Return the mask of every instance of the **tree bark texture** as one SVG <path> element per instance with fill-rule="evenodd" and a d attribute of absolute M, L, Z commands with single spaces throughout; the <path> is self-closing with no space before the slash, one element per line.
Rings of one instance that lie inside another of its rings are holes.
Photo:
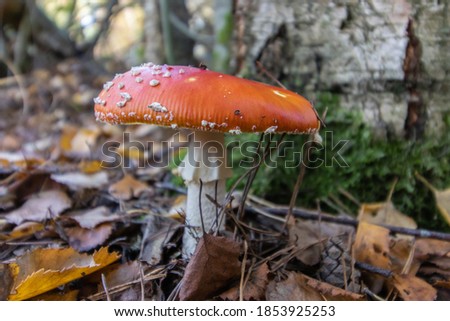
<path fill-rule="evenodd" d="M 259 72 L 255 61 L 261 61 L 264 67 L 290 89 L 300 92 L 314 102 L 319 92 L 331 92 L 339 95 L 342 106 L 362 111 L 365 120 L 380 137 L 390 136 L 416 138 L 426 133 L 437 134 L 445 129 L 444 116 L 450 114 L 450 24 L 449 1 L 383 0 L 281 1 L 261 0 L 238 0 L 237 5 L 237 21 L 245 25 L 237 27 L 237 42 L 241 44 L 238 50 L 237 62 L 243 57 L 242 72 L 251 73 L 255 78 Z"/>

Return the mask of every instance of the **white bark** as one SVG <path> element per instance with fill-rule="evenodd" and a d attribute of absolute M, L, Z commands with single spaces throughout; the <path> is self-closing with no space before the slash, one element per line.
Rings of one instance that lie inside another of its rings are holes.
<path fill-rule="evenodd" d="M 250 71 L 257 77 L 258 72 L 255 67 L 255 61 L 260 61 L 274 76 L 282 79 L 283 83 L 291 89 L 299 91 L 311 100 L 317 100 L 317 92 L 332 92 L 339 96 L 342 106 L 360 111 L 369 125 L 381 136 L 403 136 L 405 123 L 408 113 L 408 103 L 411 99 L 404 69 L 407 47 L 411 40 L 407 33 L 408 22 L 412 20 L 419 50 L 416 58 L 421 67 L 417 80 L 417 90 L 423 100 L 425 115 L 417 115 L 426 119 L 425 131 L 437 133 L 444 128 L 443 115 L 449 112 L 450 50 L 450 33 L 446 32 L 450 22 L 449 1 L 375 0 L 354 1 L 350 0 L 315 1 L 262 0 L 258 1 L 240 0 L 237 11 L 244 14 L 244 27 L 243 46 L 238 50 L 246 50 L 246 73 Z"/>

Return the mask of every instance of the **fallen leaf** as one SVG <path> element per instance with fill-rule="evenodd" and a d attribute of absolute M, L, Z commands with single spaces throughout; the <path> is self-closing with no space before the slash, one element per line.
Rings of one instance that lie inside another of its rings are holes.
<path fill-rule="evenodd" d="M 70 143 L 70 153 L 75 154 L 81 156 L 89 156 L 91 152 L 91 149 L 94 145 L 97 139 L 101 132 L 99 127 L 95 127 L 91 128 L 82 128 L 77 130 Z"/>
<path fill-rule="evenodd" d="M 339 224 L 328 223 L 326 224 L 321 224 L 320 222 L 308 220 L 296 220 L 292 219 L 288 224 L 289 238 L 291 244 L 296 244 L 297 250 L 296 258 L 304 264 L 311 266 L 318 264 L 321 260 L 321 255 L 325 244 L 329 238 L 340 235 L 353 233 L 352 228 L 346 227 Z"/>
<path fill-rule="evenodd" d="M 421 181 L 433 192 L 436 202 L 437 207 L 441 215 L 448 225 L 450 225 L 450 189 L 448 189 L 441 191 L 437 189 L 423 177 L 417 173 L 416 172 L 416 177 Z"/>
<path fill-rule="evenodd" d="M 326 283 L 299 273 L 297 280 L 303 283 L 319 292 L 324 298 L 329 301 L 333 300 L 334 301 L 340 300 L 350 301 L 348 300 L 356 301 L 365 299 L 364 295 L 345 290 Z"/>
<path fill-rule="evenodd" d="M 6 152 L 0 151 L 0 164 L 2 168 L 16 169 L 20 169 L 33 168 L 43 164 L 46 161 L 36 156 L 24 155 L 23 152 Z"/>
<path fill-rule="evenodd" d="M 10 292 L 12 288 L 13 282 L 13 277 L 12 272 L 8 264 L 0 264 L 0 301 L 4 301 L 7 299 Z"/>
<path fill-rule="evenodd" d="M 391 262 L 389 258 L 390 249 L 389 244 L 390 241 L 389 236 L 389 230 L 385 228 L 365 222 L 364 221 L 359 223 L 353 247 L 354 254 L 356 261 L 367 263 L 376 267 L 386 269 L 390 269 L 391 265 Z M 374 293 L 378 293 L 382 289 L 384 282 L 384 278 L 380 276 L 371 274 L 364 273 L 363 275 L 366 282 Z"/>
<path fill-rule="evenodd" d="M 323 301 L 324 299 L 321 295 L 317 290 L 310 287 L 305 284 L 299 274 L 294 272 L 287 272 L 288 276 L 286 280 L 280 281 L 271 280 L 267 288 L 266 295 L 266 299 L 269 301 Z"/>
<path fill-rule="evenodd" d="M 86 161 L 88 160 L 82 160 L 78 166 L 78 167 L 83 173 L 87 174 L 91 174 L 96 173 L 102 170 L 103 169 L 102 164 L 102 162 L 98 160 L 92 160 Z"/>
<path fill-rule="evenodd" d="M 420 265 L 417 261 L 418 260 L 410 259 L 414 257 L 415 249 L 413 246 L 413 241 L 403 238 L 398 239 L 396 238 L 391 241 L 390 249 L 390 253 L 391 269 L 393 272 L 410 274 L 415 275 L 419 269 Z"/>
<path fill-rule="evenodd" d="M 60 136 L 59 143 L 59 147 L 62 151 L 66 153 L 70 153 L 72 150 L 72 141 L 78 130 L 78 127 L 71 125 L 67 124 L 62 128 L 62 132 Z"/>
<path fill-rule="evenodd" d="M 111 288 L 131 282 L 140 279 L 140 266 L 139 262 L 135 261 L 131 261 L 123 264 L 115 264 L 109 267 L 107 271 L 104 273 L 106 283 L 110 289 Z M 99 285 L 99 290 L 102 291 L 104 290 L 102 285 Z"/>
<path fill-rule="evenodd" d="M 410 217 L 402 213 L 395 208 L 392 202 L 386 202 L 384 203 L 380 203 L 362 204 L 359 213 L 359 221 L 364 221 L 373 224 L 384 224 L 389 225 L 409 228 L 413 229 L 417 228 L 416 222 Z"/>
<path fill-rule="evenodd" d="M 139 259 L 140 260 L 152 265 L 158 264 L 162 258 L 164 247 L 171 241 L 172 237 L 175 232 L 181 225 L 176 221 L 172 219 L 164 217 L 158 216 L 150 216 L 145 231 L 142 249 Z"/>
<path fill-rule="evenodd" d="M 140 279 L 140 264 L 136 261 L 132 261 L 124 264 L 116 264 L 110 268 L 104 273 L 105 279 L 105 283 L 110 291 L 118 288 L 123 287 L 123 289 L 117 293 L 110 294 L 111 300 L 120 301 L 136 301 L 141 299 L 141 284 L 130 284 L 133 282 Z M 98 291 L 103 292 L 104 290 L 103 284 L 98 284 Z"/>
<path fill-rule="evenodd" d="M 88 251 L 104 243 L 112 233 L 113 228 L 112 224 L 108 223 L 104 223 L 94 228 L 89 229 L 80 227 L 72 227 L 64 228 L 65 233 L 67 236 L 69 245 L 78 251 Z"/>
<path fill-rule="evenodd" d="M 10 232 L 8 236 L 8 240 L 10 240 L 22 238 L 33 235 L 37 232 L 42 231 L 45 227 L 42 223 L 30 222 L 25 222 L 17 226 Z"/>
<path fill-rule="evenodd" d="M 109 193 L 114 197 L 119 200 L 129 200 L 134 197 L 136 198 L 146 191 L 149 191 L 149 186 L 137 180 L 130 175 L 125 174 L 123 178 L 119 181 L 111 185 L 109 189 Z"/>
<path fill-rule="evenodd" d="M 398 293 L 401 298 L 406 301 L 431 301 L 436 299 L 437 295 L 437 290 L 429 284 L 423 280 L 417 277 L 409 275 L 404 275 L 394 274 L 390 279 L 390 281 L 394 287 L 398 290 Z"/>
<path fill-rule="evenodd" d="M 82 228 L 91 229 L 103 223 L 119 220 L 121 216 L 117 214 L 112 214 L 110 209 L 104 206 L 100 206 L 92 209 L 84 210 L 79 210 L 70 212 L 64 215 L 64 217 L 69 217 L 77 222 Z"/>
<path fill-rule="evenodd" d="M 9 265 L 11 269 L 14 281 L 8 300 L 25 300 L 31 298 L 72 281 L 94 272 L 116 261 L 120 256 L 115 252 L 109 253 L 107 248 L 103 247 L 91 255 L 85 254 L 80 254 L 71 248 L 58 248 L 36 249 L 25 254 Z"/>
<path fill-rule="evenodd" d="M 19 208 L 8 213 L 5 217 L 8 221 L 17 225 L 18 225 L 25 221 L 33 221 L 42 222 L 56 217 L 71 206 L 71 200 L 64 192 L 57 190 L 49 190 L 35 194 L 30 198 Z"/>
<path fill-rule="evenodd" d="M 433 256 L 442 257 L 446 256 L 450 257 L 450 242 L 439 240 L 422 238 L 424 239 L 418 239 L 415 243 L 415 258 L 422 261 L 426 260 Z"/>
<path fill-rule="evenodd" d="M 240 249 L 240 245 L 236 241 L 223 237 L 214 236 L 209 234 L 204 234 L 200 240 L 195 251 L 186 268 L 179 294 L 180 300 L 204 300 L 210 298 L 219 292 L 234 280 L 240 276 L 240 272 L 241 262 L 239 261 Z"/>
<path fill-rule="evenodd" d="M 107 172 L 104 171 L 89 175 L 79 172 L 75 172 L 60 174 L 52 174 L 51 177 L 54 181 L 68 186 L 71 190 L 75 190 L 75 191 L 87 188 L 100 188 L 104 185 L 108 183 L 108 177 Z"/>
<path fill-rule="evenodd" d="M 265 296 L 266 289 L 269 282 L 268 278 L 269 270 L 267 263 L 263 263 L 254 271 L 252 271 L 251 275 L 243 290 L 243 301 L 256 300 L 264 300 Z M 224 300 L 236 301 L 239 300 L 240 284 L 220 294 L 219 297 Z"/>

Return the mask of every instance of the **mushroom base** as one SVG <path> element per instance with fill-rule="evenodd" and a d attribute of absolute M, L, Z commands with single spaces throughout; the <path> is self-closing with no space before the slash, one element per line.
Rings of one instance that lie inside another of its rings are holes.
<path fill-rule="evenodd" d="M 221 205 L 226 196 L 225 179 L 200 184 L 196 182 L 191 182 L 187 183 L 188 190 L 186 210 L 186 213 L 200 213 L 197 215 L 187 215 L 185 223 L 185 231 L 183 237 L 183 258 L 190 258 L 195 250 L 199 239 L 203 234 L 203 227 L 206 233 L 224 229 L 224 223 L 225 219 L 221 216 L 218 216 L 220 209 L 205 196 L 208 195 L 217 201 Z M 203 219 L 203 225 L 202 224 L 202 217 Z"/>
<path fill-rule="evenodd" d="M 195 135 L 189 144 L 188 153 L 179 169 L 181 175 L 184 180 L 187 188 L 186 226 L 183 238 L 183 257 L 188 258 L 192 255 L 197 245 L 199 237 L 203 236 L 202 221 L 203 218 L 204 228 L 205 232 L 215 231 L 223 229 L 223 218 L 217 219 L 219 209 L 215 203 L 223 204 L 226 194 L 225 186 L 226 178 L 231 177 L 231 169 L 226 167 L 226 149 L 224 143 L 224 134 L 219 132 L 195 131 Z M 207 198 L 207 195 L 216 200 L 216 203 Z"/>

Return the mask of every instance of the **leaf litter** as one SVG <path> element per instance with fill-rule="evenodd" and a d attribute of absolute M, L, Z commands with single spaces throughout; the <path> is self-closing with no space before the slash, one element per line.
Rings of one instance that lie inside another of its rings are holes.
<path fill-rule="evenodd" d="M 294 215 L 285 222 L 288 208 L 236 191 L 224 211 L 227 217 L 227 231 L 222 235 L 204 235 L 194 255 L 189 261 L 183 259 L 181 253 L 184 212 L 186 200 L 185 191 L 174 183 L 175 177 L 171 168 L 139 167 L 143 154 L 122 145 L 116 152 L 131 165 L 126 169 L 103 166 L 106 156 L 101 152 L 104 141 L 121 141 L 124 132 L 151 140 L 169 139 L 174 131 L 148 126 L 129 126 L 125 128 L 95 123 L 91 114 L 68 108 L 50 112 L 36 108 L 23 123 L 4 123 L 0 129 L 0 278 L 0 299 L 11 300 L 293 300 L 433 300 L 450 299 L 450 238 L 448 234 L 429 231 L 418 233 L 417 224 L 408 215 L 397 210 L 392 200 L 376 203 L 362 203 L 358 213 L 330 214 L 317 210 L 294 208 Z M 449 189 L 438 190 L 421 176 L 416 177 L 432 190 L 441 218 L 449 223 Z M 5 108 L 8 119 L 19 119 L 21 110 Z M 156 160 L 166 151 L 155 143 Z M 242 216 L 236 215 L 245 200 Z"/>

